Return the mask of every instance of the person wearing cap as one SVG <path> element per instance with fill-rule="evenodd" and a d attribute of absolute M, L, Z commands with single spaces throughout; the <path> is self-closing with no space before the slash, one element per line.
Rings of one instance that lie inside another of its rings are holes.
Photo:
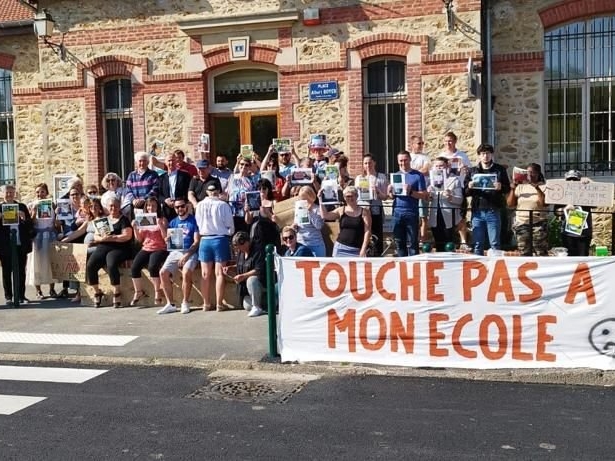
<path fill-rule="evenodd" d="M 578 235 L 566 230 L 566 221 L 565 216 L 562 221 L 561 232 L 562 245 L 568 250 L 568 256 L 589 256 L 591 241 L 593 232 L 592 217 L 592 207 L 584 206 L 577 206 L 573 204 L 567 204 L 565 205 L 555 205 L 555 210 L 558 215 L 565 215 L 565 213 L 579 208 L 588 213 L 586 222 L 586 226 L 582 231 L 580 235 Z M 582 178 L 581 174 L 578 170 L 572 169 L 567 172 L 563 178 L 567 181 L 577 181 L 590 182 L 589 178 Z"/>
<path fill-rule="evenodd" d="M 160 184 L 158 200 L 162 205 L 162 215 L 169 221 L 173 219 L 177 216 L 174 207 L 174 199 L 181 198 L 187 199 L 189 187 L 191 183 L 192 176 L 188 173 L 178 168 L 178 156 L 174 153 L 170 153 L 165 156 L 165 163 L 168 171 L 159 177 Z"/>
<path fill-rule="evenodd" d="M 207 197 L 207 186 L 211 184 L 215 184 L 219 190 L 223 190 L 220 179 L 211 175 L 212 170 L 210 166 L 210 162 L 206 159 L 197 160 L 196 166 L 199 174 L 191 179 L 188 190 L 188 199 L 194 208 L 195 210 L 198 203 Z"/>
<path fill-rule="evenodd" d="M 472 198 L 471 204 L 472 216 L 473 248 L 474 253 L 478 255 L 484 255 L 484 242 L 488 237 L 491 249 L 500 251 L 501 245 L 501 211 L 506 208 L 506 197 L 510 190 L 510 183 L 507 171 L 503 166 L 493 162 L 494 146 L 484 143 L 476 148 L 479 161 L 477 165 L 471 169 L 465 180 L 465 195 Z M 493 188 L 486 189 L 477 187 L 475 174 L 492 174 L 497 177 L 493 184 Z"/>
<path fill-rule="evenodd" d="M 198 258 L 201 263 L 201 273 L 202 277 L 201 292 L 203 299 L 203 311 L 213 310 L 210 295 L 210 287 L 211 281 L 215 276 L 215 291 L 216 309 L 220 311 L 227 310 L 223 300 L 225 282 L 223 268 L 231 258 L 231 254 L 229 240 L 235 230 L 231 206 L 220 198 L 219 183 L 212 182 L 207 185 L 207 197 L 197 204 L 195 216 L 199 231 L 200 239 Z"/>

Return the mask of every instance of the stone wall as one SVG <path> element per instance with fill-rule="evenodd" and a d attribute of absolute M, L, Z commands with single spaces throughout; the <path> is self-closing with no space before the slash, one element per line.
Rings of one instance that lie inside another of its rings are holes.
<path fill-rule="evenodd" d="M 39 69 L 39 58 L 36 38 L 32 35 L 27 37 L 21 36 L 3 36 L 0 40 L 0 53 L 5 53 L 17 57 L 14 63 L 12 70 L 13 88 L 33 88 L 37 87 L 40 80 Z"/>
<path fill-rule="evenodd" d="M 154 94 L 145 96 L 145 120 L 146 146 L 150 146 L 156 139 L 161 139 L 165 141 L 167 150 L 178 148 L 185 149 L 188 144 L 189 136 L 188 131 L 192 124 L 191 112 L 187 108 L 186 93 L 166 93 L 164 94 Z"/>

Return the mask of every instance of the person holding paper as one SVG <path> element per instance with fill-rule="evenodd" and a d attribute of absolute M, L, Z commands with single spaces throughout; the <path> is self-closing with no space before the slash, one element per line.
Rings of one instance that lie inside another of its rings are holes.
<path fill-rule="evenodd" d="M 245 197 L 245 193 L 249 191 L 254 191 L 256 186 L 256 182 L 250 171 L 252 162 L 240 156 L 238 162 L 239 172 L 235 174 L 229 179 L 226 192 L 228 197 L 228 201 L 231 206 L 233 211 L 234 227 L 236 231 L 243 230 L 248 232 L 248 227 L 245 221 L 244 209 Z"/>
<path fill-rule="evenodd" d="M 109 206 L 110 213 L 108 217 L 111 228 L 111 233 L 106 235 L 95 234 L 93 243 L 96 247 L 87 260 L 86 269 L 87 282 L 94 288 L 94 295 L 95 307 L 100 307 L 104 294 L 99 288 L 99 270 L 105 268 L 108 273 L 113 292 L 113 307 L 118 308 L 122 307 L 120 287 L 121 277 L 119 266 L 132 257 L 132 247 L 133 231 L 130 221 L 121 212 L 121 202 L 117 197 Z"/>
<path fill-rule="evenodd" d="M 431 169 L 431 162 L 428 154 L 423 153 L 424 144 L 423 137 L 415 135 L 410 137 L 411 145 L 410 153 L 411 155 L 411 168 L 420 171 L 425 177 L 426 183 L 428 183 L 429 177 L 429 173 Z M 423 200 L 419 200 L 419 217 L 420 221 L 419 232 L 419 236 L 420 242 L 426 242 L 428 239 L 428 217 L 429 211 L 427 201 Z"/>
<path fill-rule="evenodd" d="M 32 251 L 32 241 L 35 236 L 34 223 L 26 205 L 16 201 L 16 189 L 14 185 L 8 184 L 3 186 L 4 201 L 2 205 L 2 218 L 3 222 L 0 226 L 0 262 L 2 269 L 2 279 L 6 305 L 11 307 L 14 303 L 13 296 L 18 296 L 21 303 L 27 304 L 29 300 L 25 297 L 26 277 L 26 266 L 28 254 Z M 17 256 L 17 262 L 19 281 L 18 293 L 13 293 L 13 257 L 11 249 L 11 230 L 16 230 Z M 7 216 L 14 213 L 14 216 Z"/>
<path fill-rule="evenodd" d="M 285 178 L 280 174 L 279 169 L 278 158 L 271 152 L 269 150 L 260 166 L 261 178 L 265 178 L 270 181 L 273 188 L 273 193 L 276 201 L 280 201 L 286 198 L 283 193 L 285 182 Z"/>
<path fill-rule="evenodd" d="M 139 302 L 146 294 L 143 289 L 142 278 L 142 270 L 147 266 L 155 291 L 155 303 L 159 305 L 162 301 L 162 294 L 160 279 L 160 269 L 164 263 L 168 255 L 166 239 L 167 234 L 168 220 L 164 217 L 156 199 L 152 197 L 146 199 L 144 213 L 152 214 L 156 214 L 156 222 L 155 226 L 142 226 L 138 224 L 136 220 L 133 220 L 132 226 L 135 237 L 142 245 L 138 253 L 134 256 L 131 268 L 131 275 L 134 291 L 135 292 L 129 306 L 136 306 Z"/>
<path fill-rule="evenodd" d="M 55 224 L 55 206 L 49 197 L 49 191 L 46 183 L 41 183 L 37 185 L 35 190 L 36 200 L 30 203 L 28 206 L 34 224 L 36 235 L 33 242 L 33 250 L 28 262 L 27 275 L 27 284 L 35 286 L 37 299 L 42 299 L 44 298 L 41 288 L 41 284 L 49 284 L 49 297 L 56 297 L 55 286 L 55 281 L 52 276 L 50 260 L 50 251 L 51 243 L 55 241 L 57 236 L 57 232 Z M 45 204 L 46 214 L 42 214 L 40 208 L 42 204 Z"/>
<path fill-rule="evenodd" d="M 326 248 L 322 232 L 324 221 L 319 212 L 319 207 L 316 203 L 316 194 L 312 186 L 304 186 L 299 189 L 297 197 L 299 201 L 305 201 L 307 209 L 307 214 L 306 218 L 303 222 L 299 222 L 296 215 L 293 227 L 297 232 L 297 241 L 310 249 L 316 257 L 323 257 L 327 256 L 326 252 Z"/>
<path fill-rule="evenodd" d="M 500 237 L 501 231 L 501 212 L 506 208 L 506 197 L 510 190 L 510 183 L 507 171 L 503 166 L 494 162 L 494 149 L 492 145 L 483 143 L 476 149 L 479 160 L 477 165 L 471 169 L 465 180 L 465 195 L 471 197 L 473 244 L 473 252 L 478 255 L 484 255 L 484 241 L 488 237 L 491 249 L 498 251 L 501 247 Z M 474 180 L 476 175 L 487 175 L 493 175 L 495 179 L 490 189 L 483 189 L 478 187 Z"/>
<path fill-rule="evenodd" d="M 388 191 L 389 197 L 393 199 L 393 212 L 394 226 L 393 231 L 396 247 L 396 255 L 401 257 L 417 255 L 419 252 L 419 214 L 418 207 L 420 199 L 427 199 L 429 195 L 426 189 L 426 183 L 423 174 L 418 171 L 411 168 L 411 157 L 408 151 L 403 150 L 397 156 L 398 164 L 400 169 L 397 174 L 402 175 L 403 181 L 399 190 L 396 192 L 392 183 L 388 187 Z"/>
<path fill-rule="evenodd" d="M 458 176 L 461 184 L 464 185 L 467 174 L 472 165 L 466 153 L 457 148 L 457 142 L 458 138 L 454 132 L 450 131 L 444 135 L 444 149 L 440 155 L 448 158 L 449 162 L 449 174 Z M 468 240 L 468 236 L 467 223 L 466 219 L 468 203 L 467 199 L 464 194 L 464 199 L 462 203 L 460 212 L 461 218 L 457 226 L 457 229 L 460 240 L 460 248 L 465 251 L 469 251 Z"/>
<path fill-rule="evenodd" d="M 564 205 L 555 205 L 556 212 L 563 216 L 561 231 L 562 244 L 568 251 L 568 256 L 589 256 L 591 241 L 593 233 L 592 216 L 592 207 L 584 206 L 576 206 L 573 204 L 568 204 Z M 570 212 L 580 208 L 582 212 L 587 213 L 585 222 L 582 226 L 582 230 L 580 234 L 567 230 L 566 222 L 569 218 Z M 576 181 L 589 182 L 589 178 L 583 178 L 580 172 L 576 170 L 570 170 L 565 175 L 565 181 Z"/>
<path fill-rule="evenodd" d="M 376 163 L 372 154 L 367 153 L 363 158 L 362 163 L 362 174 L 355 177 L 354 184 L 357 188 L 359 192 L 359 205 L 369 207 L 372 219 L 371 232 L 377 239 L 376 244 L 376 251 L 377 255 L 382 255 L 384 249 L 383 244 L 383 225 L 384 217 L 383 200 L 387 199 L 388 178 L 385 174 L 376 172 Z"/>
<path fill-rule="evenodd" d="M 174 299 L 172 280 L 173 274 L 180 270 L 181 274 L 182 301 L 180 305 L 180 313 L 185 314 L 191 313 L 189 302 L 192 289 L 193 272 L 199 264 L 197 251 L 200 243 L 200 236 L 198 226 L 194 215 L 188 213 L 188 202 L 183 198 L 175 199 L 174 206 L 178 216 L 169 223 L 168 229 L 180 229 L 182 233 L 182 249 L 175 249 L 170 251 L 160 271 L 162 287 L 167 303 L 156 313 L 161 314 L 173 313 L 177 311 Z M 167 235 L 167 243 L 171 237 Z"/>
<path fill-rule="evenodd" d="M 547 256 L 549 248 L 548 235 L 548 207 L 545 203 L 545 179 L 541 170 L 541 166 L 532 162 L 527 168 L 527 182 L 519 183 L 513 180 L 507 199 L 507 207 L 516 208 L 515 221 L 513 228 L 516 238 L 518 250 L 522 256 Z"/>
<path fill-rule="evenodd" d="M 245 221 L 249 227 L 249 231 L 253 244 L 259 246 L 264 252 L 267 244 L 273 244 L 278 251 L 281 247 L 279 229 L 276 223 L 276 217 L 274 211 L 275 200 L 274 195 L 270 181 L 266 179 L 260 179 L 257 184 L 257 189 L 259 190 L 260 202 L 260 206 L 258 210 L 251 210 L 246 200 L 245 207 Z"/>
<path fill-rule="evenodd" d="M 459 211 L 464 198 L 463 193 L 463 188 L 457 176 L 452 175 L 448 175 L 448 159 L 443 156 L 439 156 L 433 163 L 433 168 L 435 172 L 440 172 L 443 182 L 439 185 L 434 181 L 428 186 L 429 198 L 429 211 L 428 222 L 435 241 L 435 245 L 436 251 L 445 251 L 446 243 L 453 242 L 455 227 L 461 218 Z"/>

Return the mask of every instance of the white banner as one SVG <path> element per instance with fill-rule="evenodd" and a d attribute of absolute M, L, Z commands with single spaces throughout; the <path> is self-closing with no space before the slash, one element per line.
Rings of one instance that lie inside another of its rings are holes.
<path fill-rule="evenodd" d="M 280 301 L 279 344 L 282 361 L 324 361 L 368 363 L 417 367 L 452 367 L 485 369 L 508 368 L 580 368 L 615 369 L 615 286 L 612 275 L 615 269 L 615 257 L 481 257 L 469 255 L 433 254 L 404 258 L 342 259 L 320 258 L 281 258 L 279 266 Z"/>

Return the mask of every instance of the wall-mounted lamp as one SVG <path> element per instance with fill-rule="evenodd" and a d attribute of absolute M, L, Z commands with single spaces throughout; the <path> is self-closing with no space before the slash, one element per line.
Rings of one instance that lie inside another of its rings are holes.
<path fill-rule="evenodd" d="M 51 37 L 53 33 L 55 22 L 50 13 L 44 9 L 40 12 L 37 12 L 34 18 L 34 30 L 37 37 L 42 38 L 45 44 L 51 48 L 59 57 L 63 61 L 67 61 L 68 55 L 65 45 L 62 43 L 54 43 L 47 38 Z"/>
<path fill-rule="evenodd" d="M 442 0 L 444 4 L 447 21 L 447 24 L 448 32 L 453 32 L 455 29 L 455 15 L 453 9 L 453 0 Z"/>

